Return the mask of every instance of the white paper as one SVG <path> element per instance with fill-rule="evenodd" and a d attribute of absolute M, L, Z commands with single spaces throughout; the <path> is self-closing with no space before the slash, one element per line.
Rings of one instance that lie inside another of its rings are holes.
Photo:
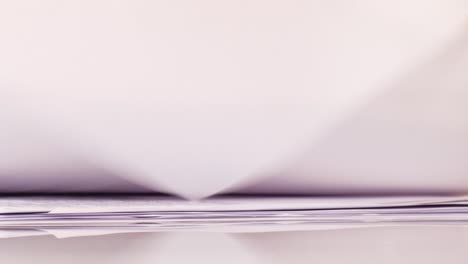
<path fill-rule="evenodd" d="M 158 191 L 174 193 L 187 197 L 204 197 L 222 191 L 276 193 L 455 193 L 468 190 L 467 154 L 466 93 L 467 77 L 466 3 L 454 0 L 366 1 L 255 1 L 239 2 L 187 1 L 177 2 L 125 0 L 117 4 L 89 0 L 57 4 L 54 0 L 41 1 L 22 0 L 1 2 L 0 15 L 0 192 L 135 192 Z"/>
<path fill-rule="evenodd" d="M 351 208 L 382 207 L 424 205 L 451 203 L 458 203 L 462 201 L 466 201 L 468 197 L 464 196 L 404 196 L 382 197 L 357 197 L 353 196 L 333 197 L 287 197 L 261 196 L 247 197 L 243 196 L 217 197 L 195 201 L 191 201 L 169 196 L 140 195 L 100 196 L 52 196 L 22 196 L 4 197 L 0 199 L 0 208 L 8 208 L 2 213 L 18 213 L 22 210 L 27 213 L 34 212 L 63 213 L 75 213 L 136 212 L 141 211 L 145 212 L 212 211 L 245 211 L 268 210 L 301 210 L 324 209 Z"/>
<path fill-rule="evenodd" d="M 162 1 L 124 0 L 118 2 L 86 0 L 69 2 L 20 0 L 0 2 L 0 194 L 63 194 L 55 197 L 0 196 L 0 237 L 37 235 L 49 232 L 59 237 L 141 230 L 134 225 L 150 225 L 157 219 L 159 226 L 147 230 L 274 230 L 336 226 L 321 215 L 306 215 L 325 224 L 294 223 L 298 210 L 334 210 L 333 221 L 357 208 L 451 205 L 454 211 L 444 208 L 433 214 L 421 211 L 396 211 L 398 221 L 424 219 L 425 223 L 458 221 L 463 225 L 468 189 L 468 73 L 468 31 L 466 25 L 468 2 L 454 0 L 336 1 L 318 0 Z M 162 196 L 80 197 L 62 196 L 77 194 L 173 194 L 187 199 Z M 373 215 L 372 211 L 348 220 L 393 222 L 389 215 Z M 312 197 L 212 197 L 217 194 L 268 195 L 307 195 Z M 388 195 L 392 197 L 373 197 L 369 195 Z"/>
<path fill-rule="evenodd" d="M 188 201 L 171 197 L 157 196 L 117 196 L 77 197 L 37 196 L 35 197 L 5 197 L 0 200 L 0 207 L 20 208 L 36 208 L 46 211 L 31 213 L 31 209 L 22 213 L 18 209 L 13 213 L 0 214 L 0 228 L 2 237 L 8 237 L 51 234 L 59 238 L 140 232 L 192 231 L 240 233 L 261 232 L 274 232 L 298 230 L 320 230 L 350 228 L 364 228 L 393 225 L 468 225 L 468 208 L 466 204 L 467 197 L 439 197 L 435 196 L 419 197 L 285 197 L 217 197 L 199 201 Z"/>

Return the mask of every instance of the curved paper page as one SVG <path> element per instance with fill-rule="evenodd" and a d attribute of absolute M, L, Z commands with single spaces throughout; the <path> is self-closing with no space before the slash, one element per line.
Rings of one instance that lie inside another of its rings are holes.
<path fill-rule="evenodd" d="M 391 84 L 380 94 L 345 116 L 343 120 L 318 139 L 312 142 L 307 150 L 282 169 L 270 172 L 256 179 L 250 179 L 227 191 L 230 192 L 253 193 L 340 194 L 379 194 L 466 193 L 468 185 L 468 120 L 465 114 L 468 110 L 468 29 L 462 35 L 432 58 Z"/>
<path fill-rule="evenodd" d="M 413 95 L 398 94 L 386 97 L 350 124 L 330 134 L 331 127 L 379 94 L 387 93 L 388 83 L 452 40 L 465 25 L 465 3 L 444 0 L 380 1 L 250 1 L 95 1 L 88 0 L 67 2 L 19 0 L 0 3 L 0 105 L 8 105 L 8 111 L 0 110 L 7 120 L 23 120 L 29 132 L 22 136 L 7 122 L 0 122 L 0 129 L 12 134 L 0 144 L 0 160 L 13 160 L 0 166 L 1 191 L 81 190 L 86 191 L 146 189 L 174 193 L 189 197 L 207 196 L 269 172 L 280 175 L 263 187 L 245 187 L 247 191 L 295 193 L 334 192 L 381 190 L 430 191 L 459 191 L 465 180 L 461 163 L 465 162 L 465 125 L 459 115 L 466 110 L 460 100 L 466 99 L 461 89 L 467 78 L 452 72 L 450 64 L 440 68 L 457 79 L 450 80 L 429 68 L 428 79 L 412 81 L 420 91 Z M 315 154 L 306 154 L 294 172 L 283 173 L 285 164 L 303 152 L 304 146 L 311 142 Z M 413 109 L 431 102 L 436 102 L 436 110 Z M 461 108 L 448 110 L 449 119 L 443 112 L 447 105 Z M 50 140 L 45 142 L 35 136 L 38 131 Z M 47 142 L 59 143 L 59 150 L 50 147 Z M 434 78 L 445 84 L 432 87 Z M 463 56 L 457 48 L 450 56 Z M 436 98 L 425 98 L 433 93 Z"/>

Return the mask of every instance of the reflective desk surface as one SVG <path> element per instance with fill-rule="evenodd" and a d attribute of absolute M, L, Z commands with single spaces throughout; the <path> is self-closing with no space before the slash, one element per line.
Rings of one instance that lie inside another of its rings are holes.
<path fill-rule="evenodd" d="M 137 264 L 142 263 L 244 263 L 371 263 L 451 263 L 467 263 L 468 255 L 468 227 L 458 226 L 390 226 L 383 227 L 295 232 L 252 233 L 236 234 L 197 232 L 157 233 L 140 233 L 59 239 L 49 236 L 4 239 L 0 239 L 0 263 L 34 263 L 38 264 L 73 263 L 110 263 L 114 264 L 127 263 Z"/>

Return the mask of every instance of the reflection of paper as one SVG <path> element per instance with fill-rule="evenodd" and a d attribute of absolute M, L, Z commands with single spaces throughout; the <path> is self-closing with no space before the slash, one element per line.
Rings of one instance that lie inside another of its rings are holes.
<path fill-rule="evenodd" d="M 0 238 L 10 238 L 23 237 L 40 236 L 49 234 L 47 232 L 33 229 L 15 229 L 11 230 L 0 230 Z"/>
<path fill-rule="evenodd" d="M 74 237 L 93 236 L 108 235 L 113 234 L 136 233 L 147 232 L 143 230 L 119 228 L 119 229 L 94 228 L 89 228 L 85 229 L 81 228 L 79 229 L 65 228 L 61 229 L 57 228 L 55 229 L 50 229 L 46 230 L 46 229 L 41 230 L 46 234 L 55 236 L 57 238 L 69 238 Z"/>
<path fill-rule="evenodd" d="M 1 263 L 30 264 L 32 259 L 36 263 L 61 264 L 65 262 L 74 262 L 94 264 L 101 263 L 119 264 L 124 263 L 149 264 L 156 262 L 161 263 L 199 263 L 212 264 L 216 263 L 231 264 L 243 263 L 248 264 L 282 264 L 286 263 L 309 264 L 312 258 L 315 263 L 340 264 L 342 263 L 357 264 L 386 263 L 413 264 L 418 263 L 437 263 L 466 264 L 468 239 L 466 227 L 453 226 L 437 227 L 430 226 L 424 227 L 391 226 L 387 227 L 322 231 L 236 234 L 210 233 L 195 233 L 179 232 L 148 234 L 126 234 L 98 237 L 89 237 L 60 240 L 49 237 L 42 237 L 26 239 L 0 240 L 1 253 L 0 257 Z"/>

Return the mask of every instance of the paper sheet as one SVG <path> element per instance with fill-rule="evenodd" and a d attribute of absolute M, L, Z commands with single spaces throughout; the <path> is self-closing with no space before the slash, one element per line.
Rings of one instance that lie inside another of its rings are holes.
<path fill-rule="evenodd" d="M 58 196 L 36 196 L 34 197 L 3 197 L 0 201 L 0 207 L 11 208 L 0 215 L 0 230 L 4 230 L 3 237 L 27 236 L 30 229 L 32 235 L 37 235 L 35 229 L 61 237 L 97 235 L 132 232 L 199 231 L 222 232 L 262 232 L 350 228 L 411 224 L 428 225 L 441 225 L 445 224 L 468 225 L 468 215 L 467 196 L 455 197 L 432 196 L 420 197 L 249 197 L 216 197 L 200 201 L 191 201 L 165 196 L 90 196 L 76 197 Z M 20 213 L 22 208 L 28 209 Z"/>
<path fill-rule="evenodd" d="M 425 222 L 463 221 L 468 190 L 468 102 L 468 30 L 466 23 L 468 4 L 464 1 L 421 0 L 335 1 L 320 0 L 276 1 L 251 0 L 229 1 L 159 1 L 123 0 L 115 4 L 105 1 L 84 0 L 67 2 L 21 0 L 0 2 L 0 194 L 63 194 L 55 197 L 0 197 L 0 225 L 7 229 L 0 236 L 39 235 L 49 231 L 61 237 L 87 232 L 97 234 L 136 230 L 157 220 L 158 226 L 146 230 L 255 230 L 335 227 L 335 221 L 360 209 L 359 221 L 404 222 L 406 216 L 412 221 L 423 216 Z M 334 210 L 332 224 L 321 215 L 300 215 L 299 210 Z M 312 197 L 213 197 L 220 194 L 265 195 L 307 195 Z M 393 221 L 381 208 L 390 206 L 406 207 Z M 434 206 L 433 213 L 420 211 L 413 216 L 406 206 Z M 73 194 L 124 194 L 128 196 L 69 197 Z M 309 224 L 303 217 L 325 222 Z M 153 195 L 165 193 L 188 199 Z M 392 197 L 372 197 L 368 195 L 388 195 Z M 150 194 L 154 196 L 131 196 L 135 194 Z M 378 211 L 363 211 L 374 206 Z"/>
<path fill-rule="evenodd" d="M 116 6 L 89 0 L 58 5 L 52 0 L 41 1 L 21 0 L 0 3 L 0 106 L 0 192 L 168 192 L 191 198 L 205 197 L 219 192 L 328 194 L 359 193 L 457 193 L 467 191 L 467 129 L 467 52 L 466 3 L 434 0 L 390 1 L 354 1 L 338 4 L 324 0 L 277 1 L 273 3 L 257 0 L 247 3 L 201 1 L 195 5 L 190 0 L 174 3 L 125 0 Z"/>

